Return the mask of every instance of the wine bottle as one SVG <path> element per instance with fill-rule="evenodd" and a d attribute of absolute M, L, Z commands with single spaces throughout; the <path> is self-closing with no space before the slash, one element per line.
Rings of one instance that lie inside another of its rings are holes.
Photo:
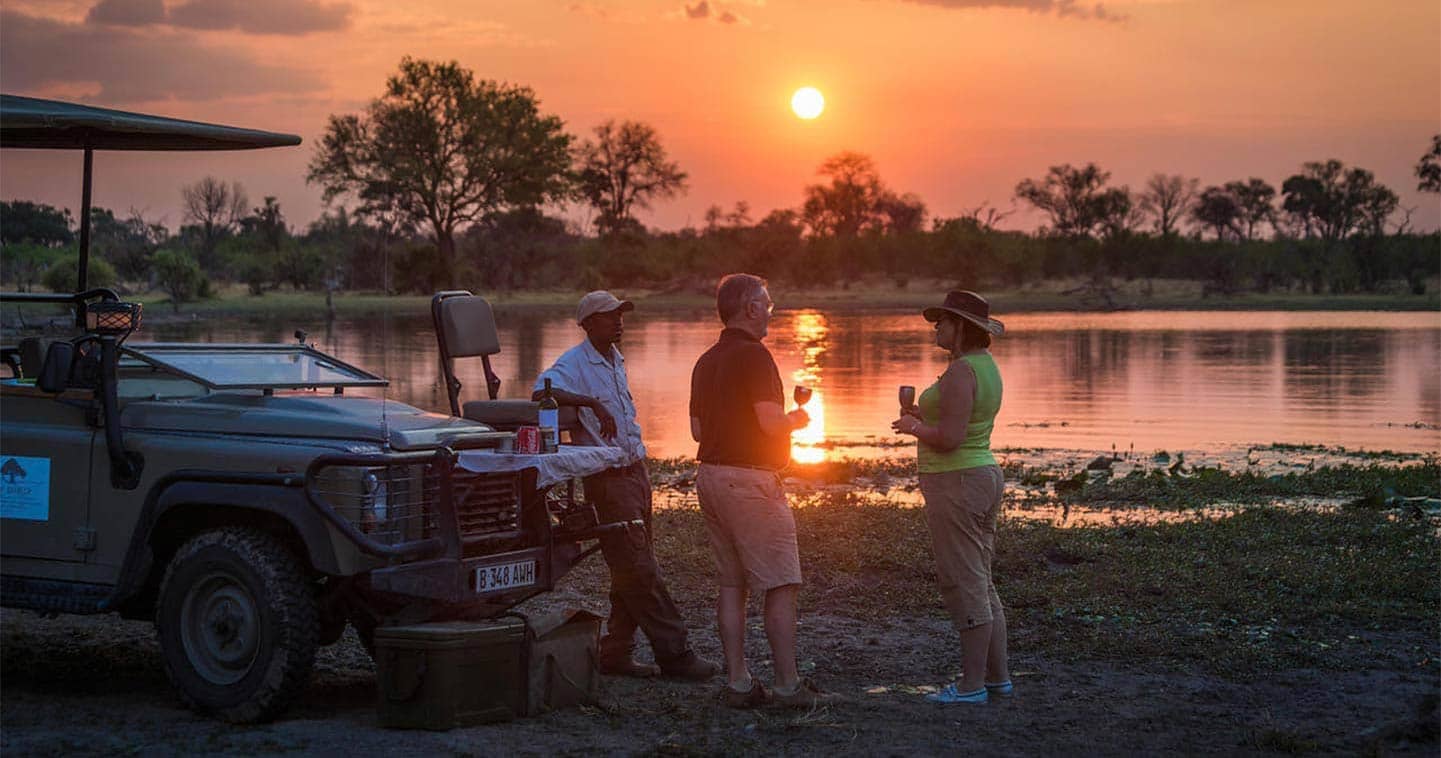
<path fill-rule="evenodd" d="M 559 405 L 553 394 L 551 380 L 548 376 L 544 381 L 544 390 L 539 403 L 538 418 L 541 440 L 541 453 L 551 453 L 558 451 L 559 430 L 558 425 Z"/>

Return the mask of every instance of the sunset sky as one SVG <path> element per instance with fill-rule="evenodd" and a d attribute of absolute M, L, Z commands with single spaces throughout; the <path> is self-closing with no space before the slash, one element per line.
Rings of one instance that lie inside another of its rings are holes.
<path fill-rule="evenodd" d="M 7 92 L 300 134 L 302 147 L 241 153 L 97 154 L 95 204 L 179 226 L 179 186 L 209 174 L 243 183 L 254 203 L 275 194 L 293 225 L 305 225 L 323 211 L 320 189 L 304 184 L 305 167 L 328 115 L 363 109 L 404 55 L 458 61 L 482 77 L 526 85 L 580 136 L 609 117 L 648 121 L 690 178 L 688 194 L 641 215 L 642 222 L 665 230 L 701 224 L 707 206 L 747 200 L 756 219 L 775 207 L 795 207 L 820 162 L 842 149 L 871 154 L 892 189 L 919 194 L 934 216 L 954 216 L 985 202 L 1005 208 L 1019 179 L 1042 175 L 1051 164 L 1096 162 L 1134 189 L 1156 171 L 1199 177 L 1206 184 L 1258 176 L 1277 186 L 1305 161 L 1334 158 L 1372 170 L 1416 212 L 1412 223 L 1427 230 L 1441 226 L 1441 201 L 1416 193 L 1412 168 L 1441 127 L 1441 4 L 1433 0 L 1143 0 L 1099 4 L 1078 0 L 768 0 L 463 2 L 454 0 L 5 0 L 0 15 L 0 89 Z M 78 154 L 7 150 L 0 154 L 0 196 L 78 207 L 81 168 Z M 803 122 L 790 111 L 791 93 L 807 84 L 822 90 L 828 104 L 819 119 Z M 1003 225 L 1030 229 L 1037 219 L 1019 213 Z"/>

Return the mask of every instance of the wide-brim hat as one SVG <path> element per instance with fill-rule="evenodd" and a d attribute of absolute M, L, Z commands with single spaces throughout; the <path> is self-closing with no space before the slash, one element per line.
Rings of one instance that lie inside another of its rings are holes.
<path fill-rule="evenodd" d="M 923 315 L 927 321 L 938 322 L 946 315 L 953 315 L 966 320 L 994 335 L 1002 335 L 1005 329 L 1003 322 L 990 317 L 988 302 L 979 294 L 969 291 L 952 291 L 947 294 L 942 306 L 924 308 Z"/>
<path fill-rule="evenodd" d="M 633 310 L 635 306 L 631 301 L 619 299 L 608 291 L 600 290 L 588 293 L 582 297 L 578 305 L 576 320 L 577 324 L 581 324 L 588 317 L 597 313 L 605 313 L 619 309 L 623 312 Z"/>

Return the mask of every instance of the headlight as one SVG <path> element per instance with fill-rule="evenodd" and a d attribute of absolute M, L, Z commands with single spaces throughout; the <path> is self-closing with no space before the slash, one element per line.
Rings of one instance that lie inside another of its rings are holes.
<path fill-rule="evenodd" d="M 372 521 L 382 522 L 387 519 L 388 504 L 387 499 L 388 491 L 386 480 L 383 476 L 386 472 L 382 469 L 367 469 L 362 476 L 362 486 L 363 490 L 362 505 L 370 511 Z"/>
<path fill-rule="evenodd" d="M 425 506 L 428 488 L 424 465 L 380 467 L 348 466 L 328 466 L 317 471 L 311 490 L 321 498 L 339 515 L 354 524 L 358 529 L 385 544 L 394 544 L 423 538 L 428 528 L 428 510 Z"/>

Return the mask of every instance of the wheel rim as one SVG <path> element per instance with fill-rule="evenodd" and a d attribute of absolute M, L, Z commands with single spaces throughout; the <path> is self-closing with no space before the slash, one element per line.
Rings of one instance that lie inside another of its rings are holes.
<path fill-rule="evenodd" d="M 210 682 L 219 685 L 233 684 L 243 678 L 250 670 L 259 645 L 260 625 L 258 607 L 251 593 L 230 574 L 214 571 L 194 583 L 186 594 L 181 609 L 181 640 L 187 657 L 198 674 Z"/>

